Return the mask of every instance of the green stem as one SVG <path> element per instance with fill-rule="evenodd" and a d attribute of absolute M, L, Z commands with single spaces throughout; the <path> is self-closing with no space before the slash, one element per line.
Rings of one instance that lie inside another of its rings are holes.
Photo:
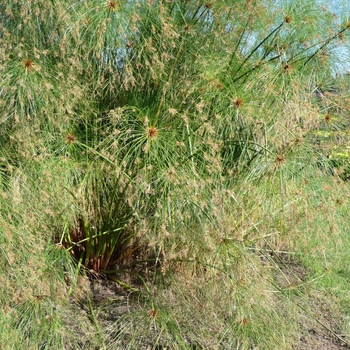
<path fill-rule="evenodd" d="M 172 64 L 171 70 L 168 81 L 165 85 L 163 92 L 163 94 L 159 103 L 157 111 L 155 118 L 155 125 L 157 125 L 158 119 L 161 112 L 161 110 L 165 100 L 165 97 L 169 87 L 170 87 L 171 83 L 175 68 L 176 65 L 181 52 L 183 48 L 184 40 L 184 38 L 181 43 L 180 47 L 175 58 L 173 65 Z"/>
<path fill-rule="evenodd" d="M 276 33 L 277 33 L 277 31 L 281 29 L 281 28 L 285 22 L 284 21 L 277 27 L 268 35 L 255 47 L 245 59 L 239 67 L 235 73 L 237 74 L 245 64 L 256 51 L 267 41 L 270 37 Z"/>

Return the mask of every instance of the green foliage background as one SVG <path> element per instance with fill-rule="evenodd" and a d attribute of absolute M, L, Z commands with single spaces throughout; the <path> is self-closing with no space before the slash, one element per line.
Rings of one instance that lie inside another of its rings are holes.
<path fill-rule="evenodd" d="M 0 4 L 0 261 L 0 301 L 3 306 L 0 316 L 0 343 L 2 348 L 125 348 L 132 349 L 168 347 L 172 349 L 202 348 L 207 349 L 291 349 L 301 338 L 300 319 L 308 315 L 315 323 L 319 316 L 312 313 L 311 300 L 340 302 L 340 328 L 345 322 L 349 294 L 344 286 L 349 282 L 348 251 L 349 244 L 348 133 L 348 76 L 334 71 L 337 59 L 334 50 L 348 44 L 350 22 L 346 10 L 340 19 L 318 1 L 221 1 L 203 2 L 196 0 L 150 1 L 14 1 Z M 99 315 L 102 309 L 123 306 L 125 302 L 107 299 L 107 305 L 97 308 L 88 286 L 91 277 L 107 276 L 128 293 L 127 310 L 107 325 Z M 307 275 L 289 278 L 287 261 L 302 265 Z"/>

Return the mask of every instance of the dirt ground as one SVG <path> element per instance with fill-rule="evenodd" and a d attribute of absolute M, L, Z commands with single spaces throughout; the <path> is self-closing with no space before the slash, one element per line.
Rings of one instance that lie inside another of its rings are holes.
<path fill-rule="evenodd" d="M 312 305 L 308 307 L 310 312 L 304 316 L 300 326 L 301 332 L 299 339 L 299 343 L 292 348 L 298 350 L 325 350 L 350 349 L 350 339 L 341 334 L 341 325 L 342 321 L 340 316 L 334 314 L 331 310 L 331 305 L 326 303 L 321 299 L 315 298 L 311 301 Z M 307 280 L 307 273 L 298 262 L 284 256 L 280 256 L 273 259 L 278 265 L 280 269 L 280 273 L 276 277 L 276 281 L 281 288 L 305 283 L 303 282 Z M 303 307 L 303 301 L 300 299 L 300 306 Z"/>
<path fill-rule="evenodd" d="M 317 319 L 320 323 L 315 322 L 315 319 L 305 318 L 303 323 L 301 326 L 302 331 L 300 335 L 300 340 L 299 344 L 295 344 L 294 350 L 325 350 L 350 349 L 349 343 L 349 338 L 347 339 L 341 333 L 339 318 L 333 315 L 324 309 L 323 305 L 315 303 L 313 313 L 317 315 Z"/>
<path fill-rule="evenodd" d="M 294 350 L 339 350 L 350 349 L 350 339 L 342 335 L 340 326 L 342 321 L 340 320 L 339 315 L 334 315 L 330 309 L 330 305 L 326 305 L 323 301 L 315 298 L 311 307 L 307 306 L 312 311 L 312 315 L 306 313 L 301 320 L 300 329 L 299 342 L 293 346 Z M 104 325 L 112 324 L 122 313 L 128 312 L 128 293 L 116 283 L 109 280 L 94 279 L 90 281 L 90 290 L 93 303 L 97 311 L 99 321 Z M 302 282 L 306 277 L 306 273 L 300 265 L 294 262 L 280 260 L 280 272 L 276 277 L 277 284 L 281 287 L 292 286 Z"/>
<path fill-rule="evenodd" d="M 325 314 L 321 320 L 322 324 L 318 324 L 312 323 L 308 320 L 305 320 L 305 324 L 303 324 L 303 331 L 300 337 L 300 343 L 293 348 L 296 350 L 325 350 L 350 349 L 348 341 L 345 337 L 341 335 L 338 320 L 330 315 Z"/>

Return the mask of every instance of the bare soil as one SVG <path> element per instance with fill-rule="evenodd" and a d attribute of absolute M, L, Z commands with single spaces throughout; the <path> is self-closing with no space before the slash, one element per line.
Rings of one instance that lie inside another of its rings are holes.
<path fill-rule="evenodd" d="M 309 315 L 306 311 L 301 318 L 300 329 L 299 342 L 293 346 L 294 350 L 338 350 L 350 349 L 350 339 L 341 334 L 341 325 L 343 321 L 340 315 L 336 314 L 336 311 L 332 310 L 332 306 L 320 298 L 316 297 L 311 301 L 312 305 L 306 305 L 304 310 L 310 310 Z M 102 326 L 110 326 L 120 317 L 131 311 L 135 306 L 134 302 L 129 303 L 129 298 L 131 298 L 132 292 L 126 290 L 113 281 L 100 279 L 92 279 L 90 282 L 90 294 L 96 313 L 98 320 Z M 307 277 L 306 271 L 297 262 L 281 257 L 277 258 L 280 269 L 276 276 L 277 285 L 283 288 L 297 288 L 297 286 L 303 284 Z M 301 298 L 300 303 L 302 309 L 305 302 Z M 144 349 L 151 349 L 150 344 Z"/>
<path fill-rule="evenodd" d="M 338 314 L 332 307 L 331 303 L 327 302 L 316 295 L 313 299 L 308 298 L 309 305 L 302 305 L 306 302 L 300 298 L 299 305 L 306 311 L 302 318 L 300 329 L 299 343 L 292 347 L 296 350 L 325 350 L 350 349 L 350 339 L 345 337 L 341 333 L 342 316 Z M 272 259 L 279 265 L 280 271 L 276 276 L 276 282 L 282 288 L 297 288 L 300 286 L 307 285 L 307 280 L 308 274 L 298 261 L 296 261 L 287 256 L 281 255 Z"/>

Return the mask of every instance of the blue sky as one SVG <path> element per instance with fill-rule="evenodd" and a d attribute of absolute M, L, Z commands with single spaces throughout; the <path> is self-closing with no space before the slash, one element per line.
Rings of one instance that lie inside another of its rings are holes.
<path fill-rule="evenodd" d="M 334 55 L 335 55 L 338 62 L 336 65 L 335 72 L 342 73 L 350 73 L 350 45 L 349 40 L 345 45 L 333 50 Z M 340 23 L 350 23 L 350 0 L 330 0 L 327 5 L 328 9 L 336 14 L 339 18 Z M 349 33 L 348 36 L 349 39 Z"/>

